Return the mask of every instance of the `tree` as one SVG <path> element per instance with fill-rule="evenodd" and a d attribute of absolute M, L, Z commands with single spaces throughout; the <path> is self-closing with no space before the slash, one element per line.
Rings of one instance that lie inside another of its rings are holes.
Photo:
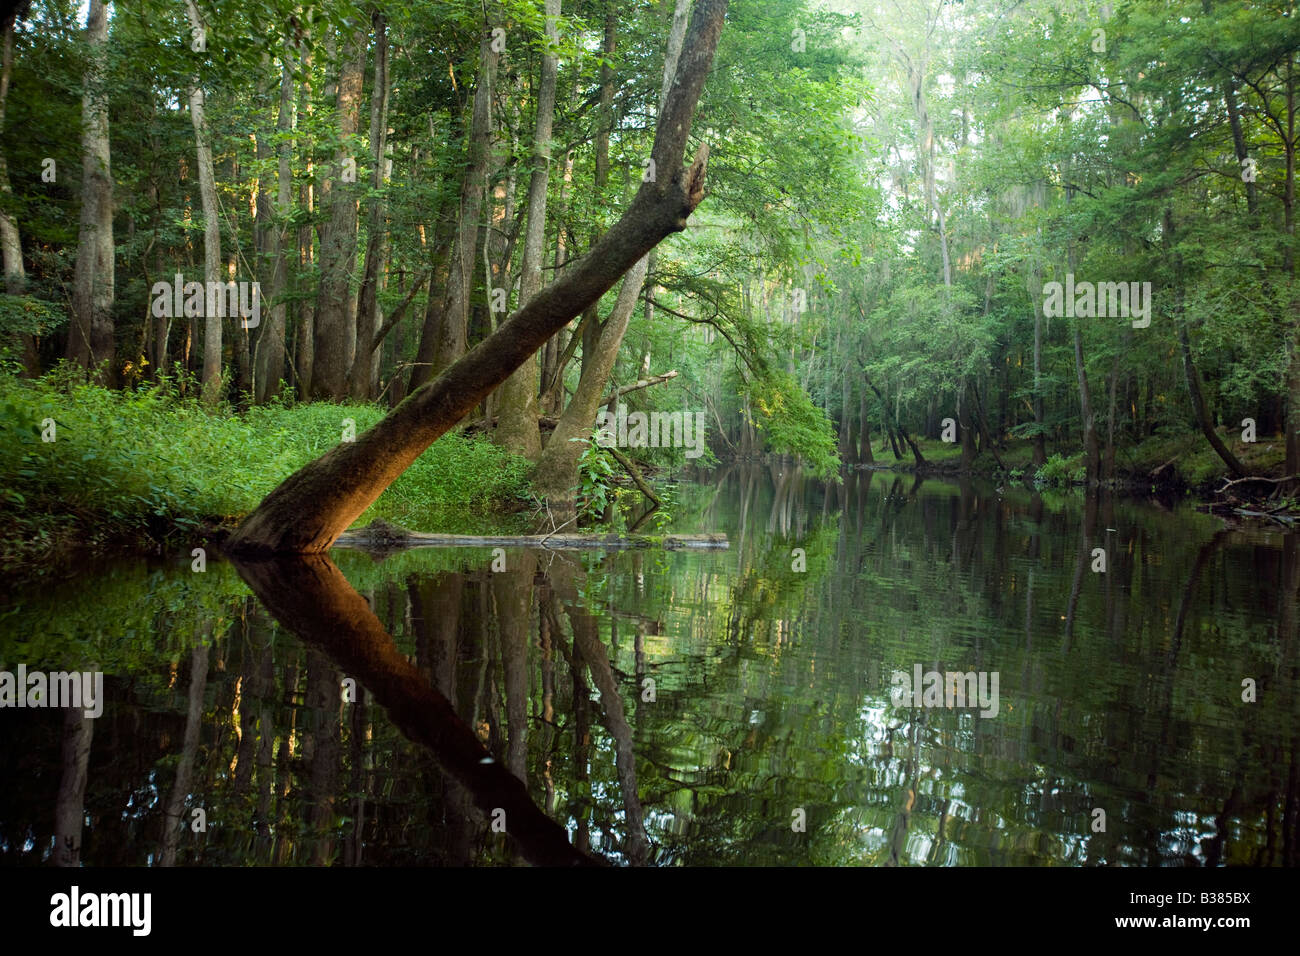
<path fill-rule="evenodd" d="M 689 168 L 682 163 L 695 111 L 722 29 L 728 0 L 700 0 L 694 10 L 674 82 L 658 122 L 651 156 L 659 175 L 643 183 L 623 215 L 574 269 L 530 300 L 488 338 L 431 383 L 416 390 L 406 401 L 354 442 L 343 443 L 293 475 L 267 496 L 231 537 L 227 547 L 238 553 L 323 552 L 423 450 L 463 417 L 573 317 L 594 302 L 666 235 L 685 229 L 686 220 L 703 199 L 708 149 L 704 143 Z"/>
<path fill-rule="evenodd" d="M 357 348 L 356 317 L 350 283 L 355 262 L 358 215 L 354 190 L 347 187 L 356 181 L 355 137 L 358 132 L 368 32 L 364 26 L 356 26 L 345 35 L 337 77 L 326 91 L 326 99 L 335 101 L 339 142 L 334 162 L 320 183 L 321 203 L 328 217 L 321 231 L 319 258 L 321 275 L 315 310 L 315 332 L 312 389 L 315 396 L 339 401 L 347 396 L 347 376 Z"/>
<path fill-rule="evenodd" d="M 520 277 L 519 302 L 526 303 L 541 289 L 547 203 L 558 68 L 558 56 L 548 47 L 542 54 L 533 151 L 533 167 L 530 178 L 527 203 L 527 229 L 525 234 Z M 536 363 L 530 358 L 503 385 L 499 394 L 499 419 L 494 439 L 502 446 L 535 461 L 541 452 L 538 424 L 539 373 Z M 546 0 L 546 41 L 551 44 L 558 42 L 557 20 L 561 9 L 560 0 Z"/>
<path fill-rule="evenodd" d="M 113 188 L 109 134 L 108 95 L 106 84 L 107 7 L 105 0 L 89 0 L 86 31 L 87 58 L 82 101 L 82 179 L 81 216 L 72 299 L 72 318 L 66 356 L 92 372 L 103 385 L 116 381 L 114 327 L 112 311 L 114 299 L 115 253 L 113 234 Z"/>
<path fill-rule="evenodd" d="M 194 129 L 196 157 L 204 222 L 203 259 L 205 289 L 211 289 L 221 281 L 221 233 L 210 137 L 205 111 L 206 95 L 199 80 L 196 76 L 190 83 L 188 94 L 191 121 Z M 220 399 L 222 372 L 222 316 L 218 311 L 205 311 L 202 387 L 203 402 L 214 404 Z M 194 0 L 186 0 L 186 11 L 196 48 L 206 49 L 206 27 Z M 211 298 L 204 296 L 210 310 L 213 303 Z"/>

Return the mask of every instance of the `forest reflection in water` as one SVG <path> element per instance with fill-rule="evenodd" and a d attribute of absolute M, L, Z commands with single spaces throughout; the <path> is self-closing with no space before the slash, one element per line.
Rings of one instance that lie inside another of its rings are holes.
<path fill-rule="evenodd" d="M 0 858 L 6 865 L 57 862 L 92 865 L 612 863 L 618 865 L 730 864 L 1005 865 L 1201 864 L 1294 865 L 1299 861 L 1297 536 L 1268 530 L 1230 531 L 1186 506 L 989 488 L 860 472 L 828 487 L 777 463 L 732 468 L 675 486 L 675 531 L 728 533 L 725 553 L 509 551 L 498 573 L 490 549 L 416 550 L 381 559 L 339 549 L 328 558 L 233 565 L 112 561 L 60 586 L 12 594 L 0 620 L 0 668 L 73 669 L 94 661 L 107 675 L 103 717 L 29 709 L 0 711 Z M 923 670 L 997 673 L 999 711 L 894 706 L 890 675 Z M 1255 702 L 1243 702 L 1244 679 L 1255 681 Z"/>

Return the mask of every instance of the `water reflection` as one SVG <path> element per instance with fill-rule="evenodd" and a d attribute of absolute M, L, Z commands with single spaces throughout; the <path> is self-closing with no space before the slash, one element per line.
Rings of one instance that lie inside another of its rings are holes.
<path fill-rule="evenodd" d="M 1181 505 L 1074 498 L 859 472 L 828 488 L 780 462 L 731 469 L 674 488 L 677 530 L 727 532 L 731 551 L 583 553 L 511 550 L 495 574 L 490 550 L 426 550 L 373 558 L 340 549 L 329 559 L 230 565 L 212 560 L 206 575 L 140 561 L 112 563 L 49 593 L 21 593 L 3 610 L 0 669 L 100 666 L 107 674 L 102 718 L 33 709 L 1 711 L 0 859 L 7 864 L 498 864 L 502 863 L 990 865 L 1297 864 L 1298 790 L 1297 536 L 1271 531 L 1231 531 Z M 892 671 L 998 672 L 998 716 L 945 707 L 901 708 L 890 703 Z"/>

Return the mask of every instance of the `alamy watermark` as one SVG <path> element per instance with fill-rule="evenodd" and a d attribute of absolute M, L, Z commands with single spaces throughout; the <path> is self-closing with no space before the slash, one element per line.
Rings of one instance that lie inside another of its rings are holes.
<path fill-rule="evenodd" d="M 891 700 L 895 707 L 955 708 L 980 707 L 980 717 L 989 718 L 996 717 L 999 711 L 999 671 L 987 672 L 923 671 L 922 664 L 915 664 L 911 675 L 904 671 L 893 671 L 891 678 Z"/>
<path fill-rule="evenodd" d="M 626 447 L 685 448 L 686 458 L 699 458 L 704 452 L 704 412 L 634 412 L 629 414 L 626 406 L 619 405 L 615 414 L 605 408 L 597 417 L 597 445 L 603 448 Z"/>
<path fill-rule="evenodd" d="M 185 282 L 182 274 L 176 273 L 174 281 L 160 281 L 153 284 L 151 291 L 151 314 L 157 318 L 198 317 L 241 318 L 243 329 L 255 328 L 260 324 L 261 298 L 260 282 L 239 281 L 219 282 Z"/>
<path fill-rule="evenodd" d="M 1150 282 L 1076 282 L 1073 273 L 1067 273 L 1065 284 L 1054 281 L 1043 284 L 1044 315 L 1049 318 L 1067 317 L 1132 318 L 1132 328 L 1145 328 L 1150 325 L 1152 291 Z"/>
<path fill-rule="evenodd" d="M 82 708 L 86 718 L 98 718 L 103 712 L 103 672 L 57 672 L 27 671 L 26 666 L 20 663 L 16 673 L 0 670 L 0 708 L 14 707 L 19 708 Z"/>
<path fill-rule="evenodd" d="M 134 936 L 148 936 L 151 931 L 151 894 L 147 892 L 117 893 L 81 892 L 79 886 L 73 885 L 67 893 L 57 893 L 51 896 L 50 925 L 57 928 L 98 927 L 130 927 Z"/>

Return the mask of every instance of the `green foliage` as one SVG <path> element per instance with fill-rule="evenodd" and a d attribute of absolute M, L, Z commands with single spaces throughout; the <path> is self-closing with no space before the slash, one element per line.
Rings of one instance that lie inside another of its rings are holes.
<path fill-rule="evenodd" d="M 1078 465 L 1078 456 L 1068 460 L 1057 454 L 1052 454 L 1035 475 L 1035 483 L 1053 486 L 1067 486 L 1073 484 L 1081 483 L 1085 477 L 1085 469 Z"/>
<path fill-rule="evenodd" d="M 53 374 L 35 382 L 0 375 L 0 471 L 5 487 L 2 510 L 5 539 L 24 539 L 53 516 L 72 516 L 95 540 L 111 535 L 144 536 L 158 540 L 189 534 L 206 522 L 229 522 L 247 512 L 294 470 L 329 450 L 343 438 L 346 419 L 353 419 L 358 434 L 383 416 L 383 410 L 373 406 L 301 405 L 291 408 L 278 404 L 256 407 L 243 416 L 205 410 L 194 400 L 177 398 L 174 382 L 120 392 L 68 382 L 65 375 Z M 529 463 L 486 442 L 451 433 L 439 440 L 415 462 L 361 520 L 381 516 L 413 528 L 445 530 L 448 518 L 483 515 L 524 494 Z M 39 440 L 40 421 L 55 419 L 54 442 Z"/>
<path fill-rule="evenodd" d="M 775 452 L 792 454 L 801 458 L 813 473 L 825 479 L 837 478 L 840 460 L 835 450 L 835 438 L 832 425 L 824 410 L 814 405 L 807 394 L 790 373 L 773 370 L 740 383 L 739 390 L 749 401 L 753 416 L 752 423 L 764 432 L 768 444 Z"/>
<path fill-rule="evenodd" d="M 601 520 L 612 500 L 615 465 L 610 455 L 598 445 L 593 431 L 593 437 L 585 439 L 571 439 L 571 441 L 580 442 L 585 446 L 578 462 L 578 506 L 580 516 L 589 522 Z"/>

